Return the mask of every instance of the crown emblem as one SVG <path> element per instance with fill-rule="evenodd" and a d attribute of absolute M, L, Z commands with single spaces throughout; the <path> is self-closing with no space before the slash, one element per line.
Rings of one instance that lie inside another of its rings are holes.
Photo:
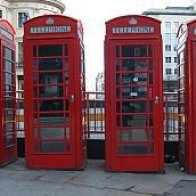
<path fill-rule="evenodd" d="M 132 25 L 136 25 L 137 24 L 137 20 L 135 18 L 131 18 L 129 21 L 129 24 Z"/>
<path fill-rule="evenodd" d="M 48 25 L 50 25 L 54 24 L 54 20 L 52 18 L 48 18 L 46 21 L 47 26 Z"/>

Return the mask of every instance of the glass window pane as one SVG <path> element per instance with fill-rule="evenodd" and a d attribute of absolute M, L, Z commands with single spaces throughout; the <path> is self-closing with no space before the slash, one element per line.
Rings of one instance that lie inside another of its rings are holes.
<path fill-rule="evenodd" d="M 43 100 L 45 101 L 40 101 L 40 110 L 41 112 L 50 111 L 61 111 L 65 108 L 63 108 L 64 103 L 63 105 L 63 100 Z"/>
<path fill-rule="evenodd" d="M 68 45 L 66 44 L 64 48 L 65 50 L 65 56 L 68 56 Z"/>
<path fill-rule="evenodd" d="M 149 132 L 149 140 L 153 140 L 154 138 L 154 133 L 153 129 L 150 129 Z"/>
<path fill-rule="evenodd" d="M 69 72 L 69 59 L 67 58 L 66 57 L 64 61 L 65 67 L 65 72 Z M 83 69 L 84 69 L 83 65 L 82 68 Z M 84 72 L 83 71 L 83 73 L 84 73 Z"/>
<path fill-rule="evenodd" d="M 165 27 L 168 31 L 168 28 L 170 31 L 171 27 L 171 22 L 165 22 Z"/>
<path fill-rule="evenodd" d="M 149 45 L 148 48 L 148 56 L 151 57 L 153 56 L 153 49 L 152 45 Z"/>
<path fill-rule="evenodd" d="M 122 68 L 123 70 L 136 71 L 146 71 L 147 69 L 147 60 L 145 59 L 123 59 L 122 62 Z"/>
<path fill-rule="evenodd" d="M 8 84 L 14 84 L 14 79 L 13 75 L 9 73 L 5 73 L 5 83 Z"/>
<path fill-rule="evenodd" d="M 69 110 L 69 100 L 68 98 L 65 102 L 65 109 L 67 113 Z"/>
<path fill-rule="evenodd" d="M 34 97 L 35 98 L 39 98 L 39 96 L 38 92 L 39 88 L 37 87 L 36 86 L 33 90 L 34 95 L 33 93 Z M 35 110 L 35 107 L 34 108 Z"/>
<path fill-rule="evenodd" d="M 59 97 L 63 97 L 63 88 L 62 86 L 54 85 L 52 86 L 50 86 L 40 87 L 40 98 L 48 98 Z"/>
<path fill-rule="evenodd" d="M 119 113 L 120 113 L 120 102 L 117 102 L 116 105 L 116 112 Z"/>
<path fill-rule="evenodd" d="M 173 23 L 174 29 L 178 30 L 179 26 L 179 22 L 175 22 Z"/>
<path fill-rule="evenodd" d="M 49 153 L 56 153 L 60 152 L 59 153 L 63 152 L 68 151 L 70 150 L 70 146 L 68 142 L 67 145 L 67 146 L 69 150 L 65 150 L 65 143 L 62 141 L 41 141 L 40 147 L 40 151 L 42 152 Z"/>
<path fill-rule="evenodd" d="M 117 71 L 121 70 L 120 69 L 120 60 L 118 59 L 117 58 L 115 62 L 116 66 L 115 64 L 116 70 Z"/>
<path fill-rule="evenodd" d="M 171 33 L 165 33 L 165 37 L 164 35 L 165 39 L 166 44 L 167 43 L 170 43 L 171 41 Z"/>
<path fill-rule="evenodd" d="M 147 92 L 147 88 L 145 87 L 131 87 L 129 88 L 122 88 L 122 98 L 129 99 L 144 98 L 146 98 Z"/>
<path fill-rule="evenodd" d="M 153 69 L 153 59 L 149 59 L 148 61 L 149 65 L 149 71 L 152 71 Z"/>
<path fill-rule="evenodd" d="M 24 22 L 26 22 L 29 18 L 30 17 L 28 12 L 19 12 L 18 15 L 18 27 L 23 27 Z"/>
<path fill-rule="evenodd" d="M 43 57 L 56 56 L 62 56 L 63 52 L 62 54 L 62 45 L 40 45 L 39 48 L 39 57 Z"/>
<path fill-rule="evenodd" d="M 116 97 L 119 98 L 120 98 L 120 88 L 116 88 Z"/>
<path fill-rule="evenodd" d="M 63 69 L 63 60 L 59 58 L 54 58 L 50 59 L 40 59 L 39 62 L 39 70 L 56 70 Z M 34 69 L 37 70 L 36 65 L 37 67 L 37 63 L 35 61 L 34 65 Z"/>
<path fill-rule="evenodd" d="M 120 127 L 120 115 L 116 116 L 116 126 L 119 127 Z"/>
<path fill-rule="evenodd" d="M 135 115 L 123 115 L 122 118 L 122 126 L 126 127 L 129 126 L 146 126 L 147 124 L 147 119 L 146 115 L 137 115 L 133 114 Z"/>
<path fill-rule="evenodd" d="M 130 155 L 136 155 L 147 154 L 147 146 L 144 142 L 143 144 L 124 144 L 122 148 L 119 148 L 118 146 L 118 152 L 119 154 Z"/>
<path fill-rule="evenodd" d="M 153 73 L 149 73 L 149 84 L 153 84 Z"/>
<path fill-rule="evenodd" d="M 9 114 L 7 111 L 7 110 L 4 112 L 5 122 L 10 121 L 15 121 L 15 115 L 13 114 Z"/>
<path fill-rule="evenodd" d="M 13 133 L 9 134 L 6 134 L 6 145 L 7 147 L 14 144 L 14 137 Z"/>
<path fill-rule="evenodd" d="M 14 115 L 15 114 L 14 111 L 16 110 L 12 109 L 7 109 L 6 107 L 5 111 L 5 115 Z"/>
<path fill-rule="evenodd" d="M 35 73 L 33 75 L 33 83 L 34 85 L 39 84 L 39 74 Z"/>
<path fill-rule="evenodd" d="M 154 143 L 150 143 L 149 148 L 149 152 L 150 154 L 154 154 Z"/>
<path fill-rule="evenodd" d="M 171 63 L 171 57 L 165 57 L 165 62 L 167 63 Z"/>
<path fill-rule="evenodd" d="M 119 57 L 120 55 L 120 47 L 118 46 L 116 46 L 116 55 L 114 56 Z"/>
<path fill-rule="evenodd" d="M 65 134 L 64 132 L 64 128 L 62 127 L 63 128 L 53 127 L 51 128 L 40 128 L 40 135 L 41 139 L 63 139 Z"/>
<path fill-rule="evenodd" d="M 11 73 L 13 72 L 13 68 L 12 70 L 13 66 L 13 63 L 9 61 L 5 60 L 5 66 L 4 67 L 6 72 Z"/>
<path fill-rule="evenodd" d="M 4 57 L 8 60 L 13 60 L 13 51 L 11 49 L 4 47 Z"/>
<path fill-rule="evenodd" d="M 65 120 L 67 127 L 69 125 L 70 121 L 70 114 L 68 113 L 67 112 Z"/>
<path fill-rule="evenodd" d="M 53 125 L 57 124 L 60 125 L 65 123 L 65 119 L 63 115 L 61 116 L 50 116 L 50 114 L 45 115 L 47 116 L 42 116 L 38 119 L 40 120 L 39 123 L 37 119 L 35 116 L 34 122 L 35 124 L 46 125 Z"/>
<path fill-rule="evenodd" d="M 8 98 L 6 98 L 5 101 L 5 107 L 8 108 L 14 108 L 14 99 Z"/>
<path fill-rule="evenodd" d="M 39 145 L 37 141 L 35 141 L 34 144 L 34 151 L 36 152 L 40 151 L 38 149 Z M 35 136 L 35 138 L 36 138 L 36 137 Z"/>
<path fill-rule="evenodd" d="M 133 129 L 131 130 L 122 130 L 117 132 L 119 133 L 118 136 L 119 136 L 118 141 L 126 142 L 135 141 L 146 141 L 147 139 L 147 131 L 144 129 Z"/>
<path fill-rule="evenodd" d="M 65 137 L 66 139 L 70 139 L 70 128 L 68 127 L 66 127 Z"/>
<path fill-rule="evenodd" d="M 15 128 L 15 123 L 13 122 L 9 122 L 5 123 L 5 128 L 7 133 L 12 132 L 13 132 L 13 131 Z"/>
<path fill-rule="evenodd" d="M 6 84 L 5 87 L 5 91 L 11 92 L 14 91 L 14 87 L 10 84 Z"/>
<path fill-rule="evenodd" d="M 53 84 L 62 83 L 63 81 L 63 76 L 62 72 L 57 72 L 59 73 L 42 73 L 39 75 L 40 79 L 39 77 L 40 81 L 40 84 Z"/>
<path fill-rule="evenodd" d="M 5 93 L 5 97 L 10 98 L 16 99 L 15 98 L 15 92 L 11 91 L 6 91 Z"/>
<path fill-rule="evenodd" d="M 154 122 L 153 124 L 154 118 L 153 120 L 153 115 L 149 115 L 149 126 L 153 126 Z"/>
<path fill-rule="evenodd" d="M 14 141 L 14 135 L 13 135 L 15 128 L 15 123 L 13 122 L 9 122 L 5 123 L 5 134 L 6 146 L 8 146 L 13 145 Z"/>
<path fill-rule="evenodd" d="M 36 57 L 37 55 L 37 47 L 35 46 L 33 46 L 33 57 Z"/>
<path fill-rule="evenodd" d="M 153 112 L 153 101 L 149 101 L 149 112 Z"/>
<path fill-rule="evenodd" d="M 40 97 L 62 97 L 63 95 L 63 87 L 58 85 L 58 83 L 62 83 L 62 73 L 43 73 L 39 75 L 39 80 L 40 84 L 48 85 L 49 86 L 40 87 Z M 38 79 L 37 74 L 34 74 L 34 80 L 36 80 Z M 38 82 L 39 81 L 35 82 L 38 83 Z"/>
<path fill-rule="evenodd" d="M 142 57 L 147 56 L 147 45 L 137 45 L 133 46 L 134 45 L 130 46 L 122 46 L 122 57 Z"/>
<path fill-rule="evenodd" d="M 147 112 L 146 103 L 146 101 L 131 101 L 133 102 L 128 101 L 130 102 L 124 101 L 122 103 L 122 113 L 143 113 Z"/>
<path fill-rule="evenodd" d="M 165 45 L 165 51 L 171 51 L 171 45 Z"/>
<path fill-rule="evenodd" d="M 120 74 L 116 74 L 116 85 L 119 85 L 120 83 Z"/>
<path fill-rule="evenodd" d="M 39 62 L 40 64 L 39 60 L 35 59 L 32 60 L 33 68 L 35 71 L 39 71 Z M 41 61 L 43 60 L 42 58 Z"/>
<path fill-rule="evenodd" d="M 131 84 L 146 85 L 147 83 L 147 73 L 133 73 L 129 74 L 122 74 L 122 83 L 125 84 Z"/>

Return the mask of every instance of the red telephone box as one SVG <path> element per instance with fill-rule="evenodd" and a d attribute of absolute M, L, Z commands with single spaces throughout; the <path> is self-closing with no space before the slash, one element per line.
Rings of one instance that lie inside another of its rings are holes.
<path fill-rule="evenodd" d="M 179 29 L 178 34 L 178 102 L 179 124 L 179 162 L 182 167 L 184 167 L 187 172 L 196 174 L 196 120 L 195 118 L 196 112 L 195 108 L 196 104 L 196 76 L 195 78 L 196 68 L 195 66 L 196 62 L 196 57 L 195 53 L 196 49 L 196 20 L 195 20 L 187 24 L 182 24 Z"/>
<path fill-rule="evenodd" d="M 24 86 L 25 118 L 25 133 L 26 167 L 31 168 L 82 169 L 86 161 L 86 145 L 84 131 L 83 104 L 85 88 L 85 78 L 83 36 L 82 26 L 80 22 L 69 17 L 57 15 L 46 15 L 34 18 L 26 22 L 24 26 Z"/>
<path fill-rule="evenodd" d="M 0 90 L 0 113 L 1 117 L 0 126 L 0 166 L 8 163 L 15 160 L 17 157 L 16 130 L 16 122 L 15 118 L 16 108 L 16 98 L 15 75 L 15 64 L 16 66 L 15 57 L 15 45 L 14 40 L 15 32 L 11 24 L 7 20 L 1 19 L 0 22 L 0 59 L 1 63 L 0 76 L 1 80 L 0 85 L 1 83 Z"/>
<path fill-rule="evenodd" d="M 110 171 L 164 171 L 163 135 L 163 107 L 162 84 L 162 40 L 160 32 L 160 21 L 144 16 L 137 16 L 124 16 L 112 19 L 106 23 L 105 52 L 105 75 L 106 109 L 106 169 Z"/>

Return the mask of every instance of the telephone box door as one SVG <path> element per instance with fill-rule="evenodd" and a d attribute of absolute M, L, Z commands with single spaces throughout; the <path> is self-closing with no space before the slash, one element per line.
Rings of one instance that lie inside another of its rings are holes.
<path fill-rule="evenodd" d="M 2 56 L 1 63 L 2 61 L 1 68 L 1 104 L 2 120 L 1 124 L 2 130 L 1 128 L 2 133 L 0 134 L 2 139 L 1 143 L 1 147 L 2 155 L 0 158 L 0 165 L 2 164 L 3 165 L 15 160 L 16 160 L 17 156 L 16 132 L 16 125 L 15 118 L 16 104 L 15 73 L 15 48 L 11 47 L 6 42 L 2 41 L 1 42 L 1 51 L 0 51 Z M 1 156 L 1 152 L 0 153 Z"/>
<path fill-rule="evenodd" d="M 28 100 L 26 98 L 26 104 L 29 103 L 28 110 L 30 123 L 26 126 L 32 126 L 29 133 L 27 133 L 28 142 L 30 142 L 29 147 L 30 156 L 26 157 L 27 161 L 27 167 L 44 168 L 75 168 L 75 149 L 74 116 L 74 70 L 73 53 L 72 55 L 73 47 L 72 40 L 56 40 L 54 41 L 41 41 L 29 42 L 28 46 L 30 55 L 26 62 L 26 66 L 30 65 L 26 72 L 26 82 L 29 78 L 30 83 L 28 87 L 26 87 L 26 93 L 31 94 L 32 99 Z"/>
<path fill-rule="evenodd" d="M 110 74 L 110 78 L 105 80 L 116 81 L 110 86 L 112 90 L 108 90 L 111 94 L 107 96 L 108 91 L 106 92 L 106 97 L 111 98 L 110 103 L 111 106 L 107 106 L 107 108 L 111 107 L 111 115 L 114 120 L 111 124 L 113 133 L 106 133 L 106 136 L 110 142 L 111 154 L 107 156 L 109 160 L 107 167 L 115 171 L 154 171 L 163 170 L 163 140 L 162 125 L 163 121 L 162 112 L 162 69 L 159 54 L 154 55 L 159 47 L 156 41 L 128 41 L 118 40 L 112 42 L 107 50 L 112 51 L 111 61 L 109 69 L 114 74 Z"/>

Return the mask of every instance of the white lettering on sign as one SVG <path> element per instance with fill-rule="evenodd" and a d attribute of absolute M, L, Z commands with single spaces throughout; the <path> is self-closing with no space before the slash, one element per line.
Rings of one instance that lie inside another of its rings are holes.
<path fill-rule="evenodd" d="M 113 27 L 112 29 L 112 33 L 115 34 L 122 34 L 129 33 L 127 34 L 132 33 L 130 34 L 137 33 L 154 33 L 154 27 L 150 27 L 146 26 L 142 27 L 140 26 L 136 26 L 138 27 Z"/>
<path fill-rule="evenodd" d="M 34 34 L 43 33 L 58 33 L 71 32 L 71 26 L 63 25 L 65 26 L 47 26 L 35 27 L 31 27 L 30 29 L 30 33 Z"/>
<path fill-rule="evenodd" d="M 4 36 L 10 40 L 13 40 L 14 38 L 12 34 L 2 28 L 0 28 L 0 33 Z"/>

